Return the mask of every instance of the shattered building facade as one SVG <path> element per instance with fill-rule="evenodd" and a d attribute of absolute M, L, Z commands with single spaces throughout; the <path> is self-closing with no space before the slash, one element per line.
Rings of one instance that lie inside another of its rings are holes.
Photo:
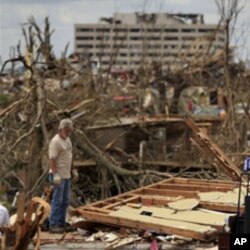
<path fill-rule="evenodd" d="M 142 62 L 161 61 L 164 70 L 169 64 L 189 62 L 207 53 L 212 54 L 222 52 L 225 45 L 225 29 L 217 24 L 205 24 L 203 14 L 191 14 L 147 13 L 115 13 L 112 18 L 101 18 L 99 23 L 95 24 L 75 24 L 74 28 L 75 44 L 75 53 L 81 55 L 85 55 L 93 61 L 99 62 L 103 69 L 107 69 L 111 62 L 118 67 L 125 69 L 131 68 L 138 69 Z"/>

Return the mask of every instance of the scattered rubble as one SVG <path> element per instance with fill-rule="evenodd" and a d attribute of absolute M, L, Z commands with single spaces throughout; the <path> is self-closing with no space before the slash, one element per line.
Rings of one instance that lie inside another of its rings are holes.
<path fill-rule="evenodd" d="M 249 73 L 245 65 L 226 62 L 223 53 L 198 59 L 167 72 L 161 72 L 160 61 L 145 65 L 137 72 L 121 72 L 125 77 L 113 73 L 111 64 L 109 73 L 101 71 L 93 74 L 85 58 L 81 63 L 81 70 L 72 66 L 65 53 L 61 59 L 55 59 L 50 42 L 50 24 L 46 17 L 44 31 L 39 29 L 33 17 L 28 22 L 27 29 L 23 28 L 26 44 L 24 56 L 18 46 L 18 56 L 5 62 L 1 70 L 0 128 L 1 140 L 0 153 L 1 175 L 0 186 L 2 192 L 14 189 L 22 193 L 22 203 L 17 208 L 17 218 L 15 224 L 7 229 L 7 237 L 15 236 L 12 241 L 16 249 L 26 249 L 33 239 L 36 250 L 40 245 L 70 243 L 80 246 L 89 243 L 88 247 L 112 249 L 130 244 L 143 247 L 146 242 L 153 249 L 157 249 L 157 244 L 168 243 L 168 247 L 176 249 L 184 244 L 187 249 L 199 243 L 214 246 L 220 232 L 226 232 L 228 215 L 237 213 L 237 197 L 243 160 L 249 153 L 248 141 L 249 125 Z M 79 168 L 80 182 L 73 186 L 71 203 L 83 221 L 75 223 L 82 231 L 55 236 L 40 232 L 41 225 L 49 213 L 49 206 L 45 201 L 31 197 L 41 196 L 47 184 L 46 180 L 48 168 L 47 159 L 48 140 L 57 128 L 57 122 L 63 117 L 70 117 L 74 120 L 75 130 L 72 138 L 74 142 L 75 165 Z M 178 103 L 190 86 L 208 93 L 205 99 L 216 103 L 216 112 L 200 112 L 196 111 L 203 105 L 204 96 L 190 94 L 184 98 L 184 109 L 188 108 L 188 118 L 181 116 Z M 23 64 L 23 71 L 17 72 L 13 68 L 11 76 L 2 73 L 9 62 L 14 67 L 17 62 Z M 239 115 L 233 111 L 240 103 L 244 103 L 244 112 Z M 230 78 L 230 84 L 223 81 Z"/>

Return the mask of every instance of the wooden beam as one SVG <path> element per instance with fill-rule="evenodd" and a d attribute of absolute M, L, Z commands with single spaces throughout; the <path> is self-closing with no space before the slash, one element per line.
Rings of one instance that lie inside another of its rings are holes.
<path fill-rule="evenodd" d="M 232 188 L 239 187 L 239 182 L 232 181 L 218 180 L 208 180 L 202 179 L 184 178 L 172 178 L 170 182 L 173 183 L 185 184 L 183 183 L 191 184 L 200 185 L 212 187 L 225 187 Z"/>
<path fill-rule="evenodd" d="M 219 147 L 207 134 L 201 132 L 201 131 L 197 125 L 193 122 L 191 118 L 187 118 L 185 121 L 188 127 L 192 130 L 193 134 L 192 138 L 198 146 L 199 149 L 205 154 L 208 159 L 216 164 L 216 166 L 220 168 L 220 170 L 226 174 L 230 179 L 234 180 L 239 181 L 241 176 L 241 172 L 234 163 Z"/>
<path fill-rule="evenodd" d="M 170 197 L 183 196 L 187 198 L 199 198 L 197 192 L 192 191 L 176 190 L 170 190 L 172 189 L 167 190 L 163 190 L 156 188 L 146 188 L 144 189 L 139 191 L 135 191 L 136 194 L 149 195 L 157 195 L 166 196 Z"/>
<path fill-rule="evenodd" d="M 211 187 L 203 185 L 187 184 L 171 183 L 167 183 L 169 184 L 162 184 L 157 187 L 160 190 L 182 190 L 186 191 L 187 190 L 191 192 L 194 191 L 204 192 L 215 191 L 220 191 L 224 192 L 232 190 L 231 188 L 227 187 Z"/>
<path fill-rule="evenodd" d="M 211 210 L 222 212 L 233 213 L 237 213 L 238 206 L 236 205 L 222 203 L 210 202 L 200 201 L 198 207 L 206 209 Z M 244 210 L 244 206 L 241 206 L 240 208 L 240 212 L 243 212 Z"/>
<path fill-rule="evenodd" d="M 103 207 L 106 209 L 111 209 L 117 206 L 120 206 L 122 204 L 126 204 L 132 202 L 138 202 L 140 200 L 140 196 L 138 194 L 137 196 L 131 197 L 127 199 L 111 204 Z"/>

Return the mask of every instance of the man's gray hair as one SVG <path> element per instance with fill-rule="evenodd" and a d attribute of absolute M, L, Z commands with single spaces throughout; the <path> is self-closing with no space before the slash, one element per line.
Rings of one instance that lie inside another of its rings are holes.
<path fill-rule="evenodd" d="M 71 119 L 67 118 L 66 119 L 62 119 L 59 124 L 58 130 L 59 128 L 59 130 L 65 128 L 73 128 L 73 123 Z"/>

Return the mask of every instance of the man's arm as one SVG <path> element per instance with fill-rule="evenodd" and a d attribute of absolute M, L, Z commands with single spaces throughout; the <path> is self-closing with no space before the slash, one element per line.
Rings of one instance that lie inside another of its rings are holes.
<path fill-rule="evenodd" d="M 61 178 L 60 176 L 57 172 L 57 168 L 55 159 L 51 159 L 49 160 L 50 162 L 50 166 L 52 171 L 53 177 L 53 182 L 55 185 L 59 185 L 61 182 Z"/>
<path fill-rule="evenodd" d="M 56 161 L 55 159 L 51 159 L 49 160 L 50 162 L 50 167 L 52 171 L 53 174 L 57 172 L 57 168 Z"/>

